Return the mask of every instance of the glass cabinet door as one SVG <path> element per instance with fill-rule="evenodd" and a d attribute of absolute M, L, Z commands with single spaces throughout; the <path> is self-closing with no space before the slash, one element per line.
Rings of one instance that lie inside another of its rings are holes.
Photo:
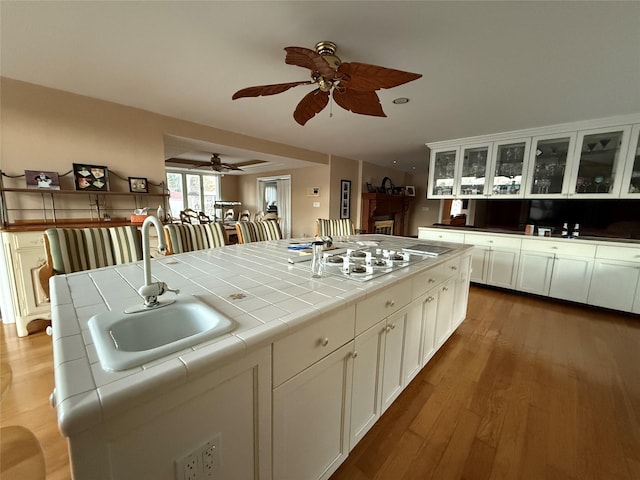
<path fill-rule="evenodd" d="M 633 126 L 630 147 L 627 157 L 627 161 L 622 186 L 621 197 L 640 197 L 640 124 Z"/>
<path fill-rule="evenodd" d="M 579 132 L 578 139 L 579 147 L 576 152 L 577 164 L 572 177 L 571 195 L 587 198 L 599 198 L 605 196 L 617 196 L 620 190 L 622 175 L 621 159 L 625 158 L 630 127 L 620 127 L 618 130 L 603 129 Z"/>
<path fill-rule="evenodd" d="M 491 184 L 491 196 L 497 196 L 523 197 L 524 189 L 522 184 L 528 161 L 530 139 L 524 139 L 508 142 L 498 142 L 494 144 L 494 147 Z"/>
<path fill-rule="evenodd" d="M 455 182 L 459 149 L 456 148 L 442 150 L 432 151 L 429 177 L 430 195 L 431 198 L 447 197 L 452 197 L 454 193 Z"/>
<path fill-rule="evenodd" d="M 572 157 L 575 147 L 576 133 L 553 136 L 533 137 L 526 183 L 526 191 L 525 196 L 530 197 L 543 196 L 546 198 L 567 196 L 569 188 L 569 166 L 567 162 Z"/>
<path fill-rule="evenodd" d="M 483 145 L 479 146 L 470 146 L 462 147 L 462 154 L 460 170 L 458 177 L 458 181 L 457 196 L 473 198 L 473 197 L 484 196 L 487 194 L 487 175 L 488 167 L 491 156 L 491 145 Z"/>

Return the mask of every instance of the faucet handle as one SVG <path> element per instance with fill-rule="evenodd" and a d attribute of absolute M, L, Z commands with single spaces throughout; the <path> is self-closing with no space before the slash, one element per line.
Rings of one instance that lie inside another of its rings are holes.
<path fill-rule="evenodd" d="M 164 292 L 172 292 L 176 294 L 177 296 L 180 292 L 180 290 L 178 289 L 173 289 L 169 287 L 165 284 L 164 285 Z"/>

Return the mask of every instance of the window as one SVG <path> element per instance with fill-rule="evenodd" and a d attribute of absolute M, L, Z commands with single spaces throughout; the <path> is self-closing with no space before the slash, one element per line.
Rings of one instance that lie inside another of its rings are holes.
<path fill-rule="evenodd" d="M 220 180 L 218 175 L 202 173 L 186 172 L 178 170 L 171 170 L 167 169 L 167 183 L 170 195 L 169 202 L 170 211 L 172 216 L 176 217 L 180 211 L 190 208 L 197 212 L 201 211 L 211 217 L 215 217 L 214 202 L 220 198 Z"/>

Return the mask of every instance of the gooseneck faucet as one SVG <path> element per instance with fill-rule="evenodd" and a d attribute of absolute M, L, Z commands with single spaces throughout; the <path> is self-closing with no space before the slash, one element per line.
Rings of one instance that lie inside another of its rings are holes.
<path fill-rule="evenodd" d="M 144 267 L 144 285 L 139 288 L 138 293 L 144 298 L 144 309 L 157 308 L 168 305 L 176 300 L 171 300 L 162 302 L 158 301 L 158 297 L 168 291 L 178 294 L 179 290 L 169 288 L 165 282 L 152 282 L 150 255 L 149 229 L 151 224 L 155 226 L 158 236 L 158 248 L 161 252 L 166 250 L 166 244 L 164 238 L 162 225 L 156 217 L 152 216 L 148 216 L 144 221 L 142 227 L 142 244 Z"/>

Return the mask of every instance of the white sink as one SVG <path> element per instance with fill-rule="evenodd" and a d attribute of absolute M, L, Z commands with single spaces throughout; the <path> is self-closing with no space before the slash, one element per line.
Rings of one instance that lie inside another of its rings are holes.
<path fill-rule="evenodd" d="M 119 311 L 110 311 L 93 316 L 89 321 L 89 330 L 94 342 L 101 365 L 105 370 L 118 371 L 141 365 L 175 352 L 227 333 L 235 327 L 235 322 L 209 306 L 192 296 L 178 296 L 174 303 L 162 307 L 134 313 L 126 313 Z"/>

